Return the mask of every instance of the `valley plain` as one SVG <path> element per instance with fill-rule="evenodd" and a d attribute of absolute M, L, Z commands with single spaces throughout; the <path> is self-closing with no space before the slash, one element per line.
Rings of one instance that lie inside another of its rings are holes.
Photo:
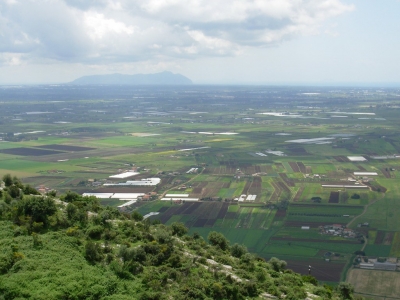
<path fill-rule="evenodd" d="M 119 209 L 129 212 L 135 210 L 167 224 L 182 222 L 191 230 L 205 237 L 212 231 L 222 232 L 232 243 L 246 244 L 250 251 L 266 259 L 277 257 L 288 262 L 288 267 L 305 275 L 311 265 L 311 274 L 319 280 L 333 283 L 345 280 L 350 268 L 358 268 L 365 259 L 400 257 L 400 192 L 399 181 L 400 159 L 400 93 L 398 89 L 318 87 L 196 86 L 175 87 L 89 86 L 0 87 L 0 119 L 1 123 L 0 160 L 0 173 L 16 175 L 29 184 L 45 192 L 53 188 L 62 193 L 70 190 L 80 193 L 102 193 L 101 204 L 118 207 L 132 199 L 118 198 L 121 193 L 142 194 L 135 200 Z M 147 179 L 160 178 L 158 185 L 120 185 L 129 181 Z M 138 173 L 126 178 L 109 178 L 126 172 Z"/>

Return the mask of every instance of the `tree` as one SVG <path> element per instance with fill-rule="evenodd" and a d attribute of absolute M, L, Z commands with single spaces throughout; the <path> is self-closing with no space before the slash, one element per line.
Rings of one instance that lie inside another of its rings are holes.
<path fill-rule="evenodd" d="M 228 241 L 224 236 L 223 234 L 213 231 L 209 233 L 208 238 L 209 241 L 211 245 L 219 247 L 222 250 L 227 250 L 229 246 L 229 242 Z"/>
<path fill-rule="evenodd" d="M 238 258 L 242 257 L 243 255 L 247 253 L 247 249 L 246 246 L 235 243 L 231 248 L 230 251 L 231 251 L 231 255 Z"/>
<path fill-rule="evenodd" d="M 306 282 L 313 284 L 314 286 L 318 286 L 318 280 L 314 277 L 310 275 L 303 275 L 302 278 L 303 281 Z"/>
<path fill-rule="evenodd" d="M 17 211 L 18 209 L 18 216 L 23 216 L 23 215 L 31 217 L 31 223 L 35 222 L 39 223 L 42 222 L 46 227 L 48 224 L 48 217 L 54 214 L 57 210 L 54 200 L 46 197 L 29 196 L 24 198 L 18 202 Z"/>
<path fill-rule="evenodd" d="M 29 185 L 25 185 L 25 187 L 23 189 L 23 193 L 26 195 L 40 195 L 40 194 L 36 189 L 32 187 L 28 184 Z"/>
<path fill-rule="evenodd" d="M 274 257 L 272 257 L 269 261 L 270 264 L 274 270 L 274 271 L 278 272 L 283 271 L 286 267 L 287 264 L 286 261 L 280 260 L 278 258 Z"/>
<path fill-rule="evenodd" d="M 352 294 L 354 292 L 354 288 L 350 283 L 344 282 L 340 282 L 338 286 L 337 285 L 337 289 L 340 294 L 343 300 L 344 299 L 353 299 Z"/>
<path fill-rule="evenodd" d="M 89 262 L 94 263 L 102 260 L 103 257 L 102 252 L 101 246 L 97 243 L 96 243 L 89 241 L 88 241 L 85 246 L 85 257 Z"/>
<path fill-rule="evenodd" d="M 17 186 L 17 187 L 22 189 L 23 187 L 23 185 L 21 181 L 17 176 L 13 176 L 12 180 L 14 185 Z"/>
<path fill-rule="evenodd" d="M 63 201 L 71 203 L 72 202 L 78 201 L 81 197 L 80 195 L 74 192 L 68 191 L 65 195 L 60 198 L 63 200 Z"/>
<path fill-rule="evenodd" d="M 13 185 L 12 184 L 9 188 L 8 186 L 8 192 L 11 197 L 14 198 L 14 199 L 19 197 L 20 195 L 20 190 L 17 186 Z"/>
<path fill-rule="evenodd" d="M 143 216 L 137 211 L 136 210 L 132 212 L 131 217 L 133 220 L 137 221 L 141 221 L 143 220 Z"/>
<path fill-rule="evenodd" d="M 181 236 L 185 235 L 188 231 L 188 230 L 183 223 L 179 222 L 175 222 L 171 224 L 172 231 L 173 235 Z"/>
<path fill-rule="evenodd" d="M 13 182 L 12 178 L 10 174 L 7 174 L 3 176 L 3 180 L 4 182 L 6 187 L 10 187 L 13 183 Z"/>
<path fill-rule="evenodd" d="M 75 217 L 78 210 L 76 206 L 74 204 L 70 203 L 68 203 L 66 207 L 67 218 L 71 221 L 73 221 Z"/>

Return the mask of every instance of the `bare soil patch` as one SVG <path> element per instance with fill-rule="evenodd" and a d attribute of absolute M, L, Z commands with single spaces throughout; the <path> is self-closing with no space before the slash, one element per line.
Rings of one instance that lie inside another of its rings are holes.
<path fill-rule="evenodd" d="M 386 178 L 391 178 L 391 175 L 389 171 L 387 170 L 385 169 L 387 168 L 382 168 L 381 171 Z"/>
<path fill-rule="evenodd" d="M 202 188 L 200 187 L 195 187 L 197 188 L 193 188 L 192 193 L 195 194 L 201 194 L 202 192 Z"/>
<path fill-rule="evenodd" d="M 391 245 L 392 243 L 393 238 L 394 236 L 394 232 L 386 232 L 383 243 L 385 245 Z"/>
<path fill-rule="evenodd" d="M 273 222 L 274 221 L 281 221 L 286 217 L 287 211 L 285 210 L 277 210 L 276 214 L 275 214 Z"/>
<path fill-rule="evenodd" d="M 308 204 L 302 203 L 292 203 L 291 206 L 295 206 L 299 207 L 300 206 L 309 208 L 313 208 L 322 207 L 323 205 Z M 334 207 L 351 208 L 363 208 L 363 206 L 357 205 L 335 205 Z M 329 207 L 327 204 L 326 207 Z"/>
<path fill-rule="evenodd" d="M 243 194 L 247 194 L 250 187 L 252 183 L 253 182 L 247 181 L 245 186 L 242 192 Z"/>
<path fill-rule="evenodd" d="M 39 148 L 55 150 L 64 151 L 69 152 L 69 151 L 73 152 L 78 151 L 84 151 L 95 150 L 96 148 L 87 147 L 75 146 L 68 145 L 50 144 L 52 145 L 47 145 L 37 146 L 34 148 Z"/>
<path fill-rule="evenodd" d="M 194 223 L 193 227 L 205 227 L 206 224 L 208 219 L 199 219 Z"/>
<path fill-rule="evenodd" d="M 309 153 L 302 147 L 295 147 L 293 148 L 288 148 L 287 151 L 291 154 L 299 156 L 305 155 L 309 155 Z"/>
<path fill-rule="evenodd" d="M 363 166 L 359 165 L 357 165 L 357 166 L 359 170 L 360 171 L 364 172 L 367 171 Z"/>
<path fill-rule="evenodd" d="M 214 226 L 215 223 L 217 219 L 208 219 L 205 225 L 206 227 L 210 227 Z"/>
<path fill-rule="evenodd" d="M 162 207 L 157 211 L 160 213 L 162 213 L 168 210 L 170 208 L 168 207 Z"/>
<path fill-rule="evenodd" d="M 297 164 L 299 168 L 300 172 L 303 172 L 301 173 L 305 174 L 307 173 L 306 168 L 306 166 L 301 162 L 297 162 Z"/>
<path fill-rule="evenodd" d="M 167 210 L 167 211 L 162 214 L 160 214 L 160 219 L 161 223 L 165 224 L 172 216 L 176 214 L 176 211 L 181 207 L 175 206 L 177 207 L 172 207 Z"/>
<path fill-rule="evenodd" d="M 289 162 L 290 167 L 292 168 L 293 172 L 300 172 L 300 170 L 296 162 Z"/>
<path fill-rule="evenodd" d="M 385 232 L 383 231 L 378 231 L 377 234 L 374 244 L 376 245 L 380 245 L 383 244 L 384 239 L 385 235 Z"/>
<path fill-rule="evenodd" d="M 333 192 L 333 190 L 330 194 L 329 201 L 329 203 L 339 203 L 339 192 Z"/>
<path fill-rule="evenodd" d="M 314 239 L 304 239 L 300 238 L 284 237 L 272 237 L 271 240 L 289 241 L 298 242 L 323 243 L 342 244 L 361 244 L 357 241 L 349 240 L 334 240 Z"/>
<path fill-rule="evenodd" d="M 225 216 L 228 210 L 229 204 L 230 203 L 223 203 L 222 206 L 219 211 L 217 217 L 217 219 L 221 219 L 225 218 Z"/>
<path fill-rule="evenodd" d="M 295 202 L 299 201 L 300 198 L 305 188 L 303 185 L 302 187 L 300 187 L 295 196 L 293 200 Z"/>
<path fill-rule="evenodd" d="M 308 268 L 310 264 L 312 268 L 311 271 L 311 275 L 315 277 L 320 281 L 325 281 L 338 282 L 340 281 L 341 273 L 344 267 L 345 267 L 345 263 L 335 263 L 323 261 L 323 260 L 310 259 L 308 260 L 300 261 L 290 260 L 286 260 L 287 264 L 288 262 L 287 268 L 292 270 L 303 275 L 308 275 Z"/>
<path fill-rule="evenodd" d="M 349 162 L 348 158 L 345 156 L 333 156 L 334 159 L 339 162 Z"/>
<path fill-rule="evenodd" d="M 296 221 L 286 221 L 285 223 L 285 227 L 294 227 L 309 226 L 312 228 L 318 228 L 319 226 L 323 226 L 327 225 L 328 222 L 322 222 Z M 345 223 L 335 222 L 336 224 L 340 224 L 345 225 Z"/>
<path fill-rule="evenodd" d="M 271 202 L 275 202 L 278 201 L 279 198 L 281 193 L 282 193 L 282 189 L 274 182 L 271 182 L 271 184 L 274 188 L 274 193 L 271 195 L 270 200 Z"/>
<path fill-rule="evenodd" d="M 376 182 L 373 183 L 375 184 L 372 184 L 369 182 L 364 183 L 368 186 L 374 191 L 385 193 L 386 193 L 387 189 L 384 187 L 380 185 Z"/>
<path fill-rule="evenodd" d="M 289 188 L 282 182 L 278 182 L 279 187 L 283 190 L 290 193 L 291 192 Z"/>
<path fill-rule="evenodd" d="M 10 149 L 6 149 L 0 150 L 0 153 L 22 156 L 40 156 L 49 155 L 60 154 L 64 152 L 58 151 L 41 149 L 31 148 L 8 148 Z"/>
<path fill-rule="evenodd" d="M 280 178 L 290 187 L 295 187 L 295 184 L 293 180 L 288 178 L 286 173 L 279 173 Z"/>

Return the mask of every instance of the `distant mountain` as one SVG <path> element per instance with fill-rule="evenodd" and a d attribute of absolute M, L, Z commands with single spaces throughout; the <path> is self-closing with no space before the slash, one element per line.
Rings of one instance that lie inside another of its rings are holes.
<path fill-rule="evenodd" d="M 193 82 L 188 78 L 180 74 L 175 74 L 171 72 L 166 71 L 161 73 L 149 74 L 134 74 L 136 75 L 117 74 L 99 75 L 85 76 L 81 77 L 69 83 L 75 85 L 189 85 Z"/>

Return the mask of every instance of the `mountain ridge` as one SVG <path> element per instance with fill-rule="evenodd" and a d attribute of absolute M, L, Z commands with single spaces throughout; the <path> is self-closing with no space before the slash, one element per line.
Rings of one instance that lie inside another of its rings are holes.
<path fill-rule="evenodd" d="M 190 85 L 194 83 L 187 77 L 177 73 L 175 74 L 168 71 L 163 72 L 148 74 L 136 74 L 132 75 L 116 73 L 112 74 L 97 75 L 93 75 L 83 76 L 74 80 L 67 84 L 76 85 Z"/>

